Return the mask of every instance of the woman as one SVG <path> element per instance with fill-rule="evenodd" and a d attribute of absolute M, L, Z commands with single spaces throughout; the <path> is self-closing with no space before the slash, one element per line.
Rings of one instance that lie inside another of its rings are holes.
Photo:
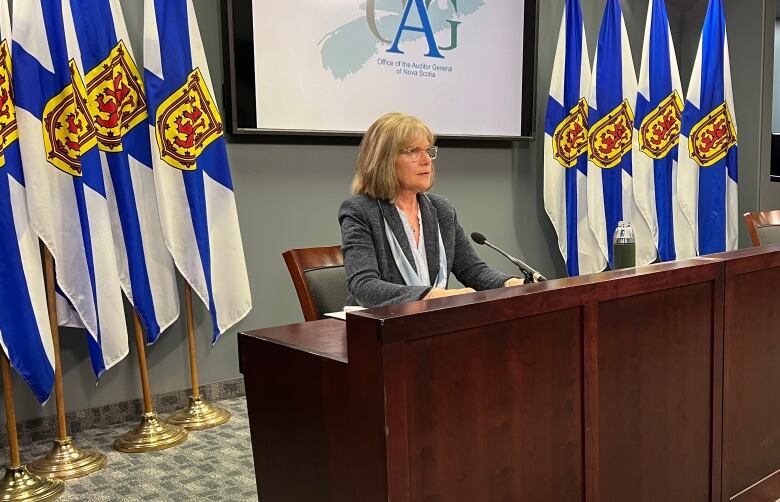
<path fill-rule="evenodd" d="M 479 259 L 467 239 L 450 202 L 443 197 L 426 193 L 432 187 L 435 172 L 432 160 L 436 158 L 437 150 L 431 130 L 417 118 L 400 113 L 390 113 L 381 117 L 368 129 L 361 143 L 352 190 L 355 195 L 342 203 L 339 214 L 342 237 L 342 250 L 347 277 L 349 293 L 347 304 L 371 307 L 447 296 L 506 286 L 520 285 L 524 280 L 495 271 Z M 450 271 L 466 288 L 451 290 L 445 289 Z"/>

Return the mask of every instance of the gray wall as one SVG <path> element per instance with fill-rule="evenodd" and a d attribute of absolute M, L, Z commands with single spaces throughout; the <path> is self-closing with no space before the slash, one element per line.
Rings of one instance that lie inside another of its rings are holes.
<path fill-rule="evenodd" d="M 202 305 L 196 305 L 199 366 L 202 383 L 238 378 L 236 331 L 302 321 L 297 299 L 280 255 L 287 248 L 339 243 L 340 237 L 336 216 L 339 204 L 348 194 L 357 148 L 352 146 L 241 144 L 231 143 L 228 147 L 251 285 L 254 308 L 247 318 L 226 333 L 215 347 L 210 347 L 210 322 Z M 557 248 L 555 233 L 544 211 L 542 196 L 542 142 L 535 141 L 479 148 L 445 148 L 436 164 L 439 170 L 435 191 L 453 200 L 466 232 L 478 230 L 511 253 L 522 256 L 549 277 L 562 277 L 566 270 Z M 766 5 L 767 0 L 726 0 L 740 146 L 740 210 L 756 209 L 762 192 L 762 207 L 780 207 L 780 197 L 767 187 L 768 141 L 771 104 L 774 4 Z M 131 356 L 106 373 L 96 388 L 82 333 L 67 330 L 62 333 L 64 378 L 67 410 L 89 408 L 140 396 L 135 345 L 131 339 Z M 147 353 L 153 394 L 189 387 L 184 324 L 180 319 Z M 536 122 L 536 134 L 543 133 L 544 115 L 552 63 L 562 11 L 563 0 L 539 0 L 539 35 Z M 704 0 L 670 0 L 669 13 L 685 86 L 688 80 L 706 5 Z M 194 0 L 218 96 L 221 101 L 222 65 L 220 8 L 218 0 Z M 648 0 L 622 0 L 637 70 Z M 53 401 L 41 409 L 21 383 L 15 382 L 18 420 L 54 414 Z M 140 59 L 142 22 L 142 1 L 122 0 L 133 48 Z M 581 0 L 592 58 L 604 3 L 600 0 Z M 513 268 L 486 250 L 479 253 L 493 266 L 510 273 Z"/>

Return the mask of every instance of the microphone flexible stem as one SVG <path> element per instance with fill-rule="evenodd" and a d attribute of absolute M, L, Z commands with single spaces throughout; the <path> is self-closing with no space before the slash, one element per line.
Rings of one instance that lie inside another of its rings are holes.
<path fill-rule="evenodd" d="M 500 248 L 485 240 L 484 244 L 498 252 L 504 256 L 518 267 L 527 279 L 532 282 L 546 281 L 546 279 L 543 275 L 519 259 L 512 256 L 507 253 Z"/>

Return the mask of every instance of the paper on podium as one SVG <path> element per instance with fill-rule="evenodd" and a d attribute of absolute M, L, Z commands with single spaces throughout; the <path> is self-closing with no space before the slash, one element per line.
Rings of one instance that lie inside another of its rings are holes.
<path fill-rule="evenodd" d="M 336 312 L 324 313 L 325 316 L 343 320 L 346 320 L 346 313 L 356 311 L 365 310 L 365 307 L 357 306 L 344 306 L 344 310 Z"/>

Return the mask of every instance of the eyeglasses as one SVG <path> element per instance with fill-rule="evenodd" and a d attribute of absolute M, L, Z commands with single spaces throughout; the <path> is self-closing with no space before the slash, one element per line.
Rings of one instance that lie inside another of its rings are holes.
<path fill-rule="evenodd" d="M 425 152 L 431 160 L 436 159 L 438 151 L 438 146 L 430 146 L 426 148 L 413 147 L 402 149 L 401 152 L 407 154 L 411 161 L 419 161 L 423 152 Z"/>

